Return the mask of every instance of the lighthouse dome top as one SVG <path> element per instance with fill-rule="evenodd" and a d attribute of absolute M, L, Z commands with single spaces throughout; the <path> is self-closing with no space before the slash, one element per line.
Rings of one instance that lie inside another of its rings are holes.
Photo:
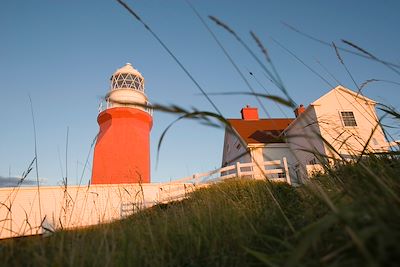
<path fill-rule="evenodd" d="M 132 89 L 144 92 L 144 79 L 140 72 L 133 68 L 131 64 L 130 63 L 126 63 L 126 65 L 116 70 L 110 79 L 111 81 L 111 90 L 124 89 Z"/>
<path fill-rule="evenodd" d="M 120 74 L 120 73 L 131 74 L 139 76 L 143 78 L 143 77 L 139 71 L 134 68 L 133 68 L 131 63 L 126 63 L 125 66 L 122 67 L 116 70 L 113 75 Z"/>

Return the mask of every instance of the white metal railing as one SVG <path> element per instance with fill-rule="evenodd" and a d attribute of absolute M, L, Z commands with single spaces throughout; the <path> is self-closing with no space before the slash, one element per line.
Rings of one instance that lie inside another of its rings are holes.
<path fill-rule="evenodd" d="M 151 103 L 148 101 L 146 101 L 146 107 L 144 108 L 145 110 L 145 112 L 149 113 L 152 117 L 153 115 L 153 109 Z"/>
<path fill-rule="evenodd" d="M 200 187 L 206 187 L 214 183 L 237 177 L 241 178 L 260 179 L 268 179 L 275 182 L 285 182 L 291 185 L 289 170 L 286 157 L 281 160 L 266 161 L 259 164 L 253 163 L 243 163 L 237 162 L 236 164 L 217 169 L 207 172 L 194 174 L 188 177 L 169 182 L 159 187 L 159 202 L 167 202 L 179 200 L 184 198 L 191 192 Z"/>
<path fill-rule="evenodd" d="M 237 177 L 245 177 L 258 179 L 262 179 L 267 178 L 272 181 L 279 181 L 284 182 L 291 183 L 287 161 L 285 157 L 281 160 L 267 161 L 263 162 L 258 165 L 255 163 L 243 163 L 237 162 L 236 164 L 217 169 L 207 172 L 194 174 L 191 176 L 176 180 L 170 183 L 189 183 L 198 184 L 212 182 Z"/>
<path fill-rule="evenodd" d="M 108 98 L 107 100 L 103 100 L 99 103 L 98 112 L 99 113 L 103 112 L 105 110 L 113 107 L 113 105 Z M 137 107 L 138 109 L 142 109 L 146 112 L 152 116 L 153 116 L 153 111 L 154 113 L 152 106 L 151 108 L 151 103 L 147 101 L 145 107 L 140 106 L 136 106 L 133 104 L 127 107 Z"/>

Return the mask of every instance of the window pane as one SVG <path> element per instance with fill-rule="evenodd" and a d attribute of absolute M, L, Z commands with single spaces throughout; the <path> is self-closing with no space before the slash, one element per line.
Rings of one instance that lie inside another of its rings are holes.
<path fill-rule="evenodd" d="M 344 112 L 341 112 L 342 120 L 343 120 L 343 124 L 346 126 L 357 126 L 357 125 L 353 112 L 349 112 L 348 111 Z"/>

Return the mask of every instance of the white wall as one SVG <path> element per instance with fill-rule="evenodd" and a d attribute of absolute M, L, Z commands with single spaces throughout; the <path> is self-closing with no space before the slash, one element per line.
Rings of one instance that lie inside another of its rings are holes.
<path fill-rule="evenodd" d="M 317 120 L 317 116 L 313 104 L 307 107 L 306 111 L 299 116 L 289 127 L 285 132 L 285 135 L 291 151 L 293 155 L 293 160 L 291 164 L 298 179 L 305 179 L 307 176 L 306 165 L 313 160 L 318 160 L 319 155 L 325 155 L 326 153 L 325 146 L 322 140 L 319 136 L 321 134 L 319 124 Z"/>
<path fill-rule="evenodd" d="M 381 127 L 377 126 L 378 120 L 375 109 L 375 103 L 365 100 L 340 89 L 335 89 L 330 93 L 316 101 L 315 109 L 322 135 L 340 154 L 356 155 L 360 154 L 375 127 L 377 127 L 367 148 L 372 152 L 379 152 L 386 151 L 388 145 Z M 357 126 L 352 127 L 343 125 L 341 114 L 342 111 L 353 111 Z M 331 152 L 333 157 L 336 154 Z M 330 150 L 327 146 L 326 151 Z"/>
<path fill-rule="evenodd" d="M 227 130 L 225 130 L 224 142 L 223 153 L 222 163 L 222 167 L 230 165 L 234 165 L 237 162 L 245 163 L 249 163 L 251 162 L 251 158 L 249 152 L 248 154 L 247 148 L 243 146 L 236 135 L 231 132 Z"/>
<path fill-rule="evenodd" d="M 337 87 L 311 104 L 289 127 L 285 133 L 296 160 L 299 167 L 297 171 L 304 179 L 307 176 L 306 165 L 310 164 L 318 163 L 318 154 L 331 157 L 340 158 L 334 150 L 343 155 L 359 155 L 363 149 L 375 127 L 376 128 L 368 147 L 371 152 L 378 152 L 387 151 L 388 144 L 385 138 L 382 128 L 376 124 L 378 120 L 375 109 L 375 103 L 362 97 L 358 97 L 354 94 L 341 87 Z M 358 126 L 350 127 L 344 125 L 341 115 L 341 111 L 352 111 Z M 314 163 L 312 159 L 317 159 Z M 310 152 L 304 151 L 305 150 L 310 150 Z M 334 149 L 330 148 L 331 145 Z"/>
<path fill-rule="evenodd" d="M 85 186 L 69 186 L 66 191 L 61 187 L 40 187 L 40 209 L 38 191 L 36 187 L 11 188 L 4 188 L 0 189 L 0 231 L 0 239 L 3 238 L 36 234 L 46 232 L 41 225 L 50 229 L 67 229 L 88 226 L 120 219 L 125 216 L 131 214 L 138 209 L 152 206 L 160 202 L 165 202 L 172 198 L 176 199 L 185 196 L 185 192 L 190 192 L 194 189 L 193 184 L 176 183 L 172 184 L 129 184 Z"/>

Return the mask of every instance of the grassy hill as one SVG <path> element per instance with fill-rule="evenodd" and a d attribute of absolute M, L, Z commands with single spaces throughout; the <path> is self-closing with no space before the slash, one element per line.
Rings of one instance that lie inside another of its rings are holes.
<path fill-rule="evenodd" d="M 221 183 L 194 192 L 187 200 L 156 206 L 138 213 L 122 221 L 78 231 L 61 231 L 47 237 L 22 238 L 0 242 L 0 265 L 5 266 L 185 266 L 396 266 L 400 259 L 400 159 L 372 156 L 358 163 L 338 167 L 311 180 L 307 185 L 295 188 L 282 184 L 272 184 L 264 181 L 234 180 Z"/>

